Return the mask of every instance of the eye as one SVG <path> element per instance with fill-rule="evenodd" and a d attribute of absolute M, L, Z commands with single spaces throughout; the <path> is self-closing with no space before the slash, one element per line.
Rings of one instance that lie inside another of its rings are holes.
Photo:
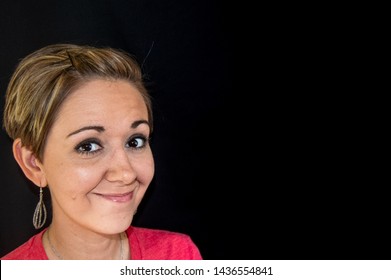
<path fill-rule="evenodd" d="M 78 145 L 75 148 L 78 153 L 85 154 L 90 154 L 95 153 L 102 149 L 102 146 L 95 140 L 87 140 L 85 141 L 84 141 Z"/>
<path fill-rule="evenodd" d="M 133 136 L 135 137 L 131 137 L 127 143 L 127 147 L 135 149 L 140 149 L 144 148 L 147 144 L 148 141 L 146 137 L 142 136 Z"/>

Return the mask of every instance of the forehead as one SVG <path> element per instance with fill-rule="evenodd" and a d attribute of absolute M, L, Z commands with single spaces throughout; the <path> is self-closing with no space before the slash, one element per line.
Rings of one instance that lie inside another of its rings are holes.
<path fill-rule="evenodd" d="M 129 82 L 120 80 L 111 81 L 98 79 L 86 82 L 71 93 L 70 93 L 61 106 L 61 108 L 83 106 L 87 109 L 92 109 L 106 104 L 117 105 L 125 104 L 123 105 L 133 105 L 142 106 L 145 102 L 140 92 L 132 85 Z"/>
<path fill-rule="evenodd" d="M 86 83 L 74 91 L 65 99 L 58 112 L 55 122 L 73 121 L 78 123 L 83 122 L 108 122 L 111 120 L 118 121 L 124 118 L 136 118 L 148 120 L 148 116 L 147 107 L 141 94 L 136 88 L 126 81 L 93 80 Z"/>
<path fill-rule="evenodd" d="M 94 79 L 85 82 L 80 85 L 74 90 L 69 94 L 66 100 L 70 99 L 75 98 L 82 95 L 86 98 L 90 97 L 95 99 L 96 98 L 103 94 L 109 94 L 113 95 L 116 93 L 122 93 L 126 92 L 126 93 L 135 97 L 142 97 L 141 93 L 137 89 L 137 88 L 127 81 L 123 80 L 114 80 L 98 79 Z"/>

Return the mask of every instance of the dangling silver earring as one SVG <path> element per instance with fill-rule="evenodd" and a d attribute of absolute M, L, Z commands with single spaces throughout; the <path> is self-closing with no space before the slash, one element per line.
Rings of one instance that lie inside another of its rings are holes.
<path fill-rule="evenodd" d="M 43 189 L 44 188 L 40 187 L 39 201 L 35 209 L 33 217 L 33 224 L 35 228 L 35 229 L 39 229 L 45 224 L 47 216 L 47 212 L 43 199 Z"/>

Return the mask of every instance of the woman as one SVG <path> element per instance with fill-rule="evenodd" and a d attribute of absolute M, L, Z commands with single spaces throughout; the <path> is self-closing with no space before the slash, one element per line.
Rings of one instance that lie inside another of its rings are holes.
<path fill-rule="evenodd" d="M 2 258 L 7 259 L 201 259 L 200 252 L 187 234 L 131 226 L 133 217 L 154 175 L 154 162 L 149 140 L 152 129 L 151 101 L 142 80 L 142 74 L 138 64 L 131 56 L 120 50 L 68 44 L 54 44 L 33 52 L 20 62 L 11 79 L 7 91 L 3 122 L 8 135 L 13 139 L 13 153 L 17 162 L 28 179 L 40 188 L 40 198 L 33 216 L 33 225 L 38 229 L 44 225 L 47 215 L 42 196 L 42 188 L 49 187 L 53 211 L 51 224 L 19 247 Z"/>

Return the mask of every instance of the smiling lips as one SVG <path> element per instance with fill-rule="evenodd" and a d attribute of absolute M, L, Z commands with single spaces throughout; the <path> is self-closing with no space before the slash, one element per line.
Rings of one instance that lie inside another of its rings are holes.
<path fill-rule="evenodd" d="M 133 192 L 126 192 L 128 193 L 118 194 L 98 194 L 102 197 L 108 200 L 115 202 L 126 202 L 131 200 L 133 196 Z"/>

